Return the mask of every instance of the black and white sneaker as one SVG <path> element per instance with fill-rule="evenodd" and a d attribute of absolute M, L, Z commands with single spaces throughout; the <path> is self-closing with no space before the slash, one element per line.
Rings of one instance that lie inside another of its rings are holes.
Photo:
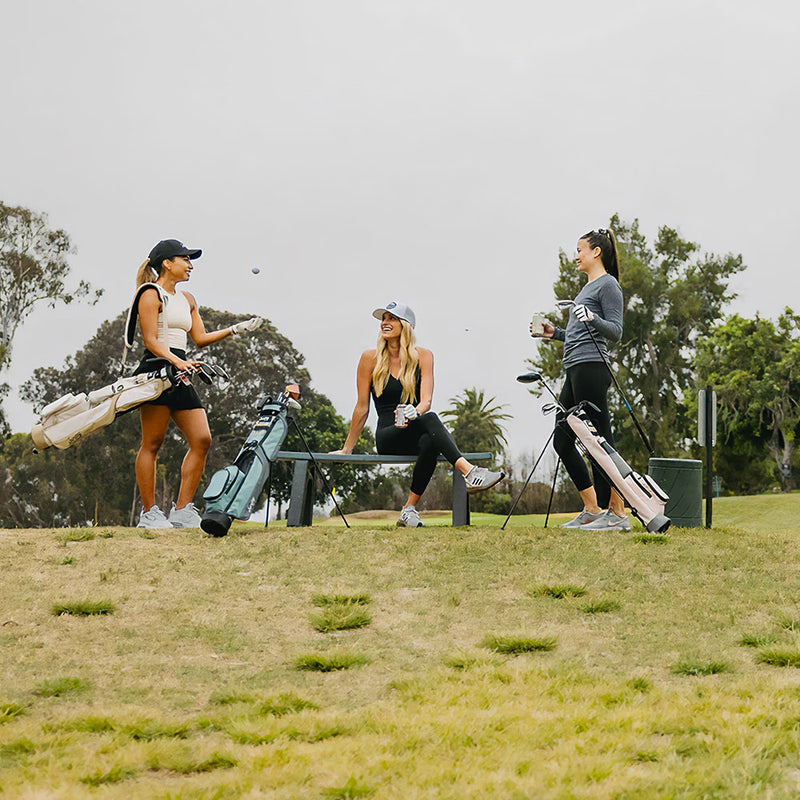
<path fill-rule="evenodd" d="M 484 467 L 474 466 L 465 477 L 465 480 L 468 493 L 473 493 L 485 490 L 494 486 L 498 483 L 505 477 L 503 471 L 493 472 Z"/>
<path fill-rule="evenodd" d="M 397 527 L 423 527 L 423 523 L 415 507 L 411 506 L 407 506 L 402 509 L 401 514 L 396 524 Z"/>

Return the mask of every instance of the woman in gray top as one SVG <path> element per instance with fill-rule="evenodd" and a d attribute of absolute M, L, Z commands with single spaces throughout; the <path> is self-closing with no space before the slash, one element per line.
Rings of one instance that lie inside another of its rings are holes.
<path fill-rule="evenodd" d="M 578 240 L 576 258 L 577 270 L 587 275 L 588 281 L 575 298 L 565 330 L 545 322 L 541 331 L 530 331 L 546 338 L 564 342 L 563 364 L 565 369 L 565 381 L 559 399 L 564 408 L 568 409 L 586 399 L 599 409 L 599 414 L 588 409 L 597 431 L 613 446 L 613 441 L 607 397 L 611 376 L 603 360 L 607 355 L 607 341 L 619 341 L 622 333 L 623 296 L 619 283 L 619 268 L 615 236 L 609 228 L 588 232 Z M 563 527 L 593 530 L 630 530 L 623 498 L 611 488 L 603 473 L 592 463 L 592 478 L 575 444 L 575 436 L 567 426 L 557 423 L 554 438 L 554 447 L 561 458 L 584 503 L 583 511 Z"/>

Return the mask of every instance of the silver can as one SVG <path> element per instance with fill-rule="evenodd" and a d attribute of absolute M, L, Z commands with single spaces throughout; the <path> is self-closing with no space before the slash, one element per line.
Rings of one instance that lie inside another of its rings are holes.
<path fill-rule="evenodd" d="M 394 415 L 394 423 L 395 427 L 403 428 L 407 427 L 408 422 L 403 411 L 403 407 L 398 405 L 395 410 Z"/>

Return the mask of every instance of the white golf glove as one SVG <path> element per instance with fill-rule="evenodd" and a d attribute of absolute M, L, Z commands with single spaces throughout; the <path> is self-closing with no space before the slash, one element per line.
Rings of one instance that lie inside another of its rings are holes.
<path fill-rule="evenodd" d="M 244 321 L 239 322 L 229 327 L 230 332 L 234 335 L 247 332 L 248 333 L 253 331 L 260 327 L 264 321 L 262 317 L 256 316 Z"/>
<path fill-rule="evenodd" d="M 574 305 L 574 311 L 576 318 L 582 322 L 591 322 L 596 316 L 588 309 L 586 305 L 582 304 Z"/>
<path fill-rule="evenodd" d="M 414 405 L 410 404 L 402 404 L 400 407 L 404 416 L 407 421 L 411 421 L 419 417 L 419 413 L 417 409 Z"/>

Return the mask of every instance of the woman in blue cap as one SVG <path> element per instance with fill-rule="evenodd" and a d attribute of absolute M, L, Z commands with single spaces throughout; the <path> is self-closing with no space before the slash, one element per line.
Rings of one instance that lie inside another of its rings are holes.
<path fill-rule="evenodd" d="M 199 527 L 201 518 L 192 501 L 201 479 L 211 438 L 205 410 L 192 384 L 180 384 L 165 391 L 156 399 L 140 406 L 142 440 L 135 464 L 137 482 L 143 505 L 138 527 L 150 528 Z M 187 335 L 200 348 L 229 336 L 254 330 L 264 321 L 258 316 L 212 333 L 206 331 L 193 295 L 177 289 L 177 284 L 189 280 L 193 267 L 192 261 L 201 256 L 202 250 L 188 248 L 176 239 L 161 240 L 153 249 L 137 273 L 137 291 L 131 312 L 137 314 L 146 351 L 134 374 L 152 371 L 154 359 L 167 360 L 180 371 L 197 372 L 200 362 L 186 357 Z M 181 467 L 181 481 L 177 499 L 167 517 L 155 503 L 155 472 L 157 456 L 171 419 L 186 438 L 189 448 Z"/>
<path fill-rule="evenodd" d="M 362 353 L 357 370 L 357 401 L 344 447 L 336 453 L 351 454 L 367 420 L 371 395 L 374 401 L 378 417 L 375 439 L 378 454 L 417 455 L 408 497 L 396 525 L 403 527 L 418 527 L 423 525 L 415 506 L 430 482 L 440 453 L 465 476 L 468 493 L 489 489 L 503 479 L 504 474 L 471 464 L 460 452 L 452 436 L 435 413 L 430 411 L 433 392 L 433 355 L 431 351 L 416 345 L 414 312 L 405 303 L 392 302 L 372 313 L 381 322 L 377 346 Z"/>

